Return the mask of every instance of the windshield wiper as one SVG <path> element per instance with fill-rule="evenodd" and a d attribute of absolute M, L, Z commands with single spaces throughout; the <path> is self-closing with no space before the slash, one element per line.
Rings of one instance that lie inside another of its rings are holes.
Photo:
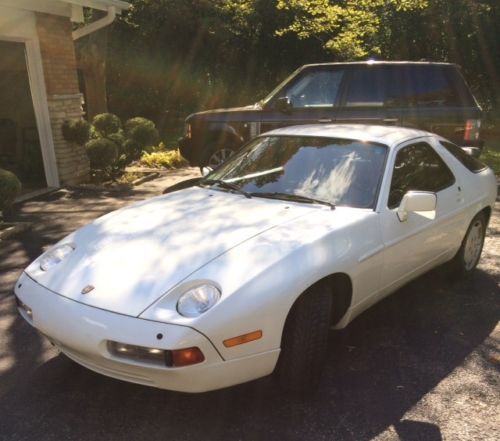
<path fill-rule="evenodd" d="M 243 190 L 237 185 L 230 182 L 225 181 L 221 179 L 203 179 L 197 184 L 200 185 L 217 185 L 221 187 L 222 188 L 228 189 L 234 191 L 243 195 L 247 198 L 251 198 L 252 196 L 251 194 Z"/>
<path fill-rule="evenodd" d="M 332 210 L 335 209 L 335 205 L 327 201 L 317 199 L 299 195 L 287 193 L 277 192 L 254 192 L 250 195 L 257 197 L 286 200 L 302 203 L 319 204 L 329 206 Z"/>

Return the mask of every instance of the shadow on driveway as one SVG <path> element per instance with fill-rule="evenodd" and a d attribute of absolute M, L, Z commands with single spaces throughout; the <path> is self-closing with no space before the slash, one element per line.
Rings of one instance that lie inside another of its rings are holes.
<path fill-rule="evenodd" d="M 61 237 L 67 229 L 76 228 L 69 213 L 65 221 L 44 231 L 40 229 L 3 244 L 0 253 L 0 440 L 205 440 L 371 440 L 438 441 L 444 439 L 495 439 L 494 422 L 484 420 L 489 410 L 498 408 L 498 341 L 492 336 L 499 317 L 499 274 L 479 270 L 468 280 L 451 283 L 440 269 L 419 278 L 357 318 L 346 330 L 331 332 L 329 357 L 318 393 L 304 402 L 280 393 L 269 377 L 225 390 L 196 395 L 164 391 L 119 381 L 96 374 L 72 362 L 51 348 L 47 341 L 16 315 L 13 298 L 9 293 L 20 271 L 56 236 Z M 20 216 L 30 216 L 25 206 Z"/>

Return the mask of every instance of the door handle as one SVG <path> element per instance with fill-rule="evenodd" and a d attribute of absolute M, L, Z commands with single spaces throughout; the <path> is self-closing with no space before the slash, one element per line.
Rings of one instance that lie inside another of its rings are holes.
<path fill-rule="evenodd" d="M 328 118 L 321 118 L 317 121 L 320 123 L 331 123 L 332 121 L 332 119 Z"/>

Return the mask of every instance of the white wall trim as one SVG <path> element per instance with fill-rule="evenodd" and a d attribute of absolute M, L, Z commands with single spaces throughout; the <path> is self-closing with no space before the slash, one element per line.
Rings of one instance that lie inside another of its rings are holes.
<path fill-rule="evenodd" d="M 59 187 L 60 184 L 56 158 L 48 104 L 42 60 L 38 38 L 34 38 L 26 41 L 27 62 L 31 91 L 38 129 L 46 178 L 49 187 Z"/>
<path fill-rule="evenodd" d="M 59 187 L 60 183 L 55 152 L 45 84 L 41 53 L 36 28 L 35 16 L 33 12 L 16 10 L 0 6 L 0 40 L 25 43 L 26 52 L 26 61 L 32 99 L 42 155 L 46 179 L 48 187 Z"/>

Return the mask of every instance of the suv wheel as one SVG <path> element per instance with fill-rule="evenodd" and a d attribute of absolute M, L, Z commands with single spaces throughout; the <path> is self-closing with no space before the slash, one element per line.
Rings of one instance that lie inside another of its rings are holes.
<path fill-rule="evenodd" d="M 234 150 L 228 147 L 220 147 L 215 144 L 208 144 L 205 148 L 206 153 L 203 162 L 203 166 L 207 166 L 213 169 L 217 168 L 221 164 L 234 154 Z"/>

